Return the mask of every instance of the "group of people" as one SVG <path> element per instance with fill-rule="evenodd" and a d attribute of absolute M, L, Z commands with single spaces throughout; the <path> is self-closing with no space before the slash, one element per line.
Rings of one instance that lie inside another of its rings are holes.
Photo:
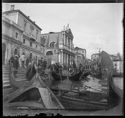
<path fill-rule="evenodd" d="M 79 68 L 75 66 L 74 68 L 73 64 L 68 66 L 64 65 L 62 65 L 59 63 L 54 63 L 56 64 L 52 64 L 48 67 L 52 70 L 50 71 L 54 71 L 58 73 L 62 73 L 62 71 L 65 72 L 63 71 L 67 71 L 71 74 L 75 73 L 79 73 L 78 72 L 83 70 L 83 67 L 81 63 L 79 66 Z"/>
<path fill-rule="evenodd" d="M 77 71 L 79 72 L 80 69 L 81 71 L 82 65 L 79 66 L 79 68 L 74 67 L 73 65 L 69 65 L 68 67 L 60 64 L 60 63 L 51 64 L 50 66 L 47 65 L 47 61 L 41 57 L 42 58 L 38 60 L 38 62 L 36 58 L 32 58 L 32 56 L 30 55 L 26 57 L 25 53 L 23 52 L 21 56 L 20 56 L 17 54 L 14 55 L 10 58 L 9 63 L 14 69 L 15 71 L 15 75 L 17 72 L 19 67 L 25 68 L 27 71 L 27 73 L 30 69 L 29 68 L 33 65 L 35 65 L 35 67 L 40 75 L 44 75 L 45 73 L 45 71 L 47 68 L 51 70 L 52 71 L 54 71 L 58 73 L 60 72 L 61 74 L 63 70 L 68 71 L 70 71 L 68 72 L 73 73 Z"/>
<path fill-rule="evenodd" d="M 29 65 L 35 64 L 36 68 L 38 68 L 40 71 L 41 69 L 44 70 L 46 68 L 47 62 L 42 58 L 37 61 L 38 60 L 34 57 L 33 59 L 32 55 L 30 55 L 26 57 L 25 53 L 23 52 L 21 56 L 17 54 L 11 56 L 10 60 L 9 58 L 9 63 L 11 66 L 12 67 L 16 70 L 18 70 L 19 67 L 21 67 L 25 69 L 27 69 L 31 66 Z"/>
<path fill-rule="evenodd" d="M 31 58 L 29 57 L 26 58 L 25 53 L 24 54 L 23 52 L 21 56 L 17 54 L 11 56 L 10 61 L 9 59 L 9 64 L 15 68 L 16 69 L 18 69 L 20 67 L 27 68 L 29 63 L 31 63 Z"/>

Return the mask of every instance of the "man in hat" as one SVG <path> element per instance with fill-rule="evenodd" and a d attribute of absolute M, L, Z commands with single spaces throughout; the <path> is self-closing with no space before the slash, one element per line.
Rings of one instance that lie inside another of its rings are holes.
<path fill-rule="evenodd" d="M 25 65 L 25 53 L 23 52 L 20 58 L 21 63 L 22 67 L 26 68 Z"/>

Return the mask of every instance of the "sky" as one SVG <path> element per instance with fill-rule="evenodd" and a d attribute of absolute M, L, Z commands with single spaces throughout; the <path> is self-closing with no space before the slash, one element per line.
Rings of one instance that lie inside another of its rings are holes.
<path fill-rule="evenodd" d="M 55 32 L 59 32 L 63 30 L 64 26 L 67 26 L 68 23 L 70 27 L 74 37 L 73 41 L 75 48 L 76 46 L 87 50 L 87 58 L 91 58 L 92 53 L 97 53 L 100 48 L 101 52 L 103 50 L 109 53 L 110 54 L 117 54 L 118 52 L 123 55 L 123 21 L 123 3 L 73 3 L 69 3 L 61 4 L 63 3 L 58 4 L 50 3 L 52 4 L 46 3 L 3 3 L 2 5 L 2 9 L 3 11 L 8 10 L 10 9 L 10 5 L 14 4 L 15 5 L 15 9 L 18 9 L 28 16 L 30 16 L 30 19 L 34 21 L 38 26 L 42 28 L 41 34 L 42 33 Z"/>

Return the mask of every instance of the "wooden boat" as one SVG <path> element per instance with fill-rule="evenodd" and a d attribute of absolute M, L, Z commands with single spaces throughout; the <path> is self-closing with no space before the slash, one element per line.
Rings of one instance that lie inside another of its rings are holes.
<path fill-rule="evenodd" d="M 54 79 L 54 80 L 58 81 L 67 79 L 67 76 L 62 75 L 62 74 L 57 73 L 54 71 L 52 71 L 51 74 Z M 79 81 L 82 74 L 82 71 L 80 71 L 76 74 L 72 75 L 68 77 L 69 79 L 69 80 L 74 81 Z"/>
<path fill-rule="evenodd" d="M 77 72 L 79 73 L 69 76 L 69 80 L 74 81 L 79 81 L 82 74 L 82 71 Z"/>
<path fill-rule="evenodd" d="M 80 92 L 81 91 L 65 90 L 53 90 L 53 92 L 45 85 L 42 84 L 44 83 L 42 80 L 38 75 L 38 73 L 36 73 L 34 74 L 32 79 L 30 80 L 33 82 L 29 82 L 30 84 L 26 85 L 28 84 L 23 85 L 23 83 L 21 83 L 19 88 L 18 85 L 19 86 L 17 81 L 15 81 L 13 74 L 11 74 L 13 79 L 11 79 L 14 83 L 13 85 L 17 87 L 18 87 L 18 89 L 14 92 L 10 94 L 4 99 L 9 107 L 19 107 L 17 106 L 25 107 L 25 106 L 29 108 L 33 107 L 36 109 L 47 109 L 51 107 L 45 107 L 45 105 L 43 105 L 41 101 L 39 103 L 39 99 L 36 98 L 40 98 L 39 94 L 40 95 L 42 96 L 40 92 L 40 88 L 47 88 L 53 97 L 54 101 L 56 101 L 57 106 L 55 107 L 58 109 L 64 109 L 64 108 L 69 110 L 90 110 L 88 111 L 95 110 L 102 110 L 111 108 L 117 105 L 119 101 L 118 89 L 116 89 L 112 79 L 111 68 L 110 68 L 112 64 L 108 63 L 107 63 L 108 65 L 103 66 L 103 64 L 107 64 L 105 63 L 102 64 L 102 67 L 106 67 L 108 68 L 107 75 L 109 88 L 108 95 L 104 93 L 96 93 L 88 91 Z M 105 62 L 103 61 L 107 61 L 108 57 L 107 53 L 103 53 L 101 61 Z M 30 102 L 30 98 L 33 98 L 31 101 Z M 57 94 L 60 92 L 62 94 Z M 29 91 L 31 91 L 31 95 L 30 93 Z M 36 96 L 35 99 L 34 98 L 34 96 Z M 53 93 L 54 91 L 55 95 Z M 35 92 L 32 91 L 37 91 Z M 28 96 L 26 97 L 23 96 Z M 27 97 L 30 96 L 29 98 Z M 96 96 L 96 100 L 95 98 Z M 54 106 L 53 108 L 55 108 Z M 47 103 L 46 104 L 47 106 Z"/>
<path fill-rule="evenodd" d="M 56 71 L 52 71 L 51 74 L 54 80 L 58 81 L 67 79 L 67 76 L 64 76 L 60 74 L 55 72 Z"/>
<path fill-rule="evenodd" d="M 10 108 L 11 110 L 15 109 L 14 110 L 19 108 L 20 109 L 26 109 L 30 110 L 39 109 L 39 110 L 44 109 L 64 109 L 63 105 L 60 102 L 57 98 L 49 88 L 44 82 L 38 73 L 34 73 L 33 72 L 33 69 L 29 69 L 32 70 L 29 72 L 33 73 L 32 75 L 32 78 L 28 78 L 31 80 L 26 82 L 28 83 L 22 82 L 24 81 L 19 82 L 19 81 L 17 82 L 14 77 L 13 71 L 11 68 L 11 81 L 13 86 L 16 87 L 15 91 L 11 92 L 13 93 L 9 93 L 5 96 L 4 96 L 3 102 L 4 100 L 4 108 Z M 28 76 L 31 77 L 31 75 Z M 18 85 L 15 85 L 16 84 Z"/>
<path fill-rule="evenodd" d="M 112 108 L 119 104 L 119 98 L 118 93 L 113 82 L 112 74 L 112 70 L 113 64 L 109 57 L 109 55 L 105 52 L 103 51 L 101 54 L 100 62 L 102 67 L 103 68 L 107 69 L 105 77 L 107 78 L 108 86 L 108 91 L 106 93 L 100 92 L 94 93 L 96 92 L 89 91 L 85 91 L 81 92 L 78 90 L 66 90 L 62 89 L 58 90 L 59 89 L 53 89 L 54 92 L 57 97 L 61 102 L 65 108 L 65 109 L 72 110 L 87 110 L 91 111 L 96 110 L 104 110 Z"/>
<path fill-rule="evenodd" d="M 88 75 L 91 75 L 91 72 L 89 71 L 83 71 L 81 78 L 81 80 L 86 80 Z"/>

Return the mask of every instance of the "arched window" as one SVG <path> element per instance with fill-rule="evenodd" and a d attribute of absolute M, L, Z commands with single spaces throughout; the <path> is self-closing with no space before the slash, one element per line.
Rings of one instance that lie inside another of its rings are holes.
<path fill-rule="evenodd" d="M 51 48 L 54 48 L 55 46 L 55 42 L 51 42 L 50 45 Z"/>

